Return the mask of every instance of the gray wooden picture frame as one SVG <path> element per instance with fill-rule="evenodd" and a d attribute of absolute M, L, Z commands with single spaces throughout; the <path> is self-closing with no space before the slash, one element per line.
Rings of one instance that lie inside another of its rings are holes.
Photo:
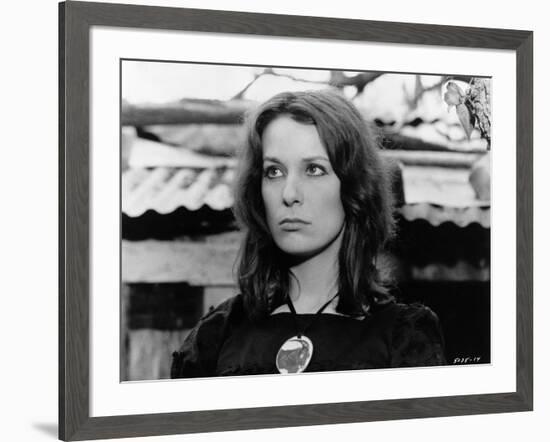
<path fill-rule="evenodd" d="M 64 440 L 74 440 L 252 429 L 490 413 L 533 410 L 533 97 L 533 32 L 525 31 L 309 17 L 69 1 L 59 5 L 59 437 Z M 102 26 L 310 38 L 475 48 L 515 50 L 517 62 L 517 105 L 516 112 L 517 146 L 517 271 L 517 380 L 516 391 L 488 394 L 319 404 L 238 409 L 98 417 L 90 417 L 90 329 L 89 312 L 90 262 L 90 182 L 89 122 L 90 106 L 89 49 L 90 27 Z"/>

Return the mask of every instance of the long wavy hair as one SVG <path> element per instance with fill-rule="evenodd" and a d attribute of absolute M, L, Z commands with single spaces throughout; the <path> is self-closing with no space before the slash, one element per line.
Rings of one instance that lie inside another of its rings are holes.
<path fill-rule="evenodd" d="M 285 92 L 272 97 L 246 116 L 245 122 L 247 133 L 246 142 L 240 158 L 240 167 L 236 178 L 234 213 L 245 233 L 236 270 L 239 287 L 244 299 L 245 312 L 253 320 L 262 319 L 278 306 L 284 303 L 289 290 L 290 276 L 287 256 L 276 245 L 267 224 L 264 204 L 261 193 L 263 168 L 262 135 L 268 124 L 279 116 L 288 115 L 297 122 L 315 125 L 333 168 L 341 184 L 341 199 L 345 214 L 343 238 L 338 258 L 339 266 L 338 279 L 339 299 L 336 311 L 353 316 L 364 314 L 369 305 L 391 301 L 392 297 L 389 292 L 389 275 L 386 268 L 380 268 L 378 257 L 394 233 L 393 200 L 389 173 L 379 155 L 377 142 L 371 127 L 366 123 L 356 107 L 338 92 L 331 90 Z"/>

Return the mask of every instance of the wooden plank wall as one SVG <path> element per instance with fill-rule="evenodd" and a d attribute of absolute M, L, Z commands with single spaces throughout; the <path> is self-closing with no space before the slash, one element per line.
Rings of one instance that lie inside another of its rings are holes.
<path fill-rule="evenodd" d="M 195 286 L 234 286 L 233 265 L 238 254 L 241 232 L 230 232 L 224 234 L 214 235 L 202 241 L 159 241 L 155 240 L 135 241 L 122 240 L 122 282 L 144 282 L 155 283 L 184 281 Z"/>
<path fill-rule="evenodd" d="M 142 324 L 137 324 L 129 318 L 133 296 L 133 285 L 146 283 L 156 285 L 151 295 L 160 297 L 174 288 L 174 284 L 186 282 L 195 294 L 198 287 L 202 292 L 200 311 L 204 314 L 237 292 L 234 282 L 232 264 L 237 256 L 241 232 L 230 232 L 197 239 L 182 241 L 158 241 L 154 240 L 122 242 L 122 278 L 123 284 L 122 295 L 122 324 L 133 323 L 122 327 L 121 379 L 133 381 L 140 380 L 165 379 L 169 377 L 172 352 L 179 349 L 190 328 L 165 330 L 150 327 Z M 186 296 L 186 288 L 182 283 L 181 296 Z"/>
<path fill-rule="evenodd" d="M 129 330 L 128 337 L 128 381 L 146 380 L 167 379 L 170 377 L 170 368 L 172 351 L 178 350 L 190 329 L 172 331 L 149 329 L 138 329 L 136 330 Z"/>
<path fill-rule="evenodd" d="M 166 305 L 156 307 L 156 311 L 151 311 L 151 317 L 146 321 L 142 320 L 136 320 L 135 313 L 133 318 L 130 317 L 132 309 L 130 304 L 139 296 L 143 297 L 143 293 L 138 295 L 139 291 L 143 292 L 143 284 L 130 284 L 124 283 L 122 287 L 122 313 L 123 317 L 121 347 L 121 381 L 128 381 L 169 379 L 172 353 L 180 348 L 192 325 L 187 317 L 183 322 L 186 328 L 166 327 L 154 319 L 162 315 Z M 181 296 L 188 296 L 200 302 L 200 313 L 195 319 L 203 316 L 222 302 L 237 293 L 235 286 L 206 286 L 201 288 L 202 296 L 196 296 L 198 287 L 189 287 L 190 293 L 186 293 L 185 284 L 181 284 Z M 160 298 L 174 292 L 174 284 L 154 284 L 155 288 L 148 296 Z M 190 314 L 194 307 L 190 305 L 187 311 L 176 313 L 185 315 Z M 176 308 L 173 301 L 168 300 L 168 309 L 171 303 Z M 150 299 L 151 304 L 155 305 L 156 299 Z"/>

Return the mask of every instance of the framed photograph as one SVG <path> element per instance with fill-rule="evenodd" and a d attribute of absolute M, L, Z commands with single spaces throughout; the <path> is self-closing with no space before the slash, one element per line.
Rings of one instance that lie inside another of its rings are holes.
<path fill-rule="evenodd" d="M 476 28 L 69 1 L 59 4 L 60 194 L 59 436 L 63 441 L 329 424 L 533 410 L 532 241 L 533 36 L 531 31 Z"/>

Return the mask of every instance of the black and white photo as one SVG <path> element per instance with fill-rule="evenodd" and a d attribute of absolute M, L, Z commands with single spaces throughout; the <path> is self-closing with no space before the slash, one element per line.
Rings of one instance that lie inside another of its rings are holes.
<path fill-rule="evenodd" d="M 491 157 L 491 110 L 491 78 L 464 75 L 335 70 L 132 60 L 121 60 L 121 381 L 356 370 L 491 363 L 490 221 Z"/>

